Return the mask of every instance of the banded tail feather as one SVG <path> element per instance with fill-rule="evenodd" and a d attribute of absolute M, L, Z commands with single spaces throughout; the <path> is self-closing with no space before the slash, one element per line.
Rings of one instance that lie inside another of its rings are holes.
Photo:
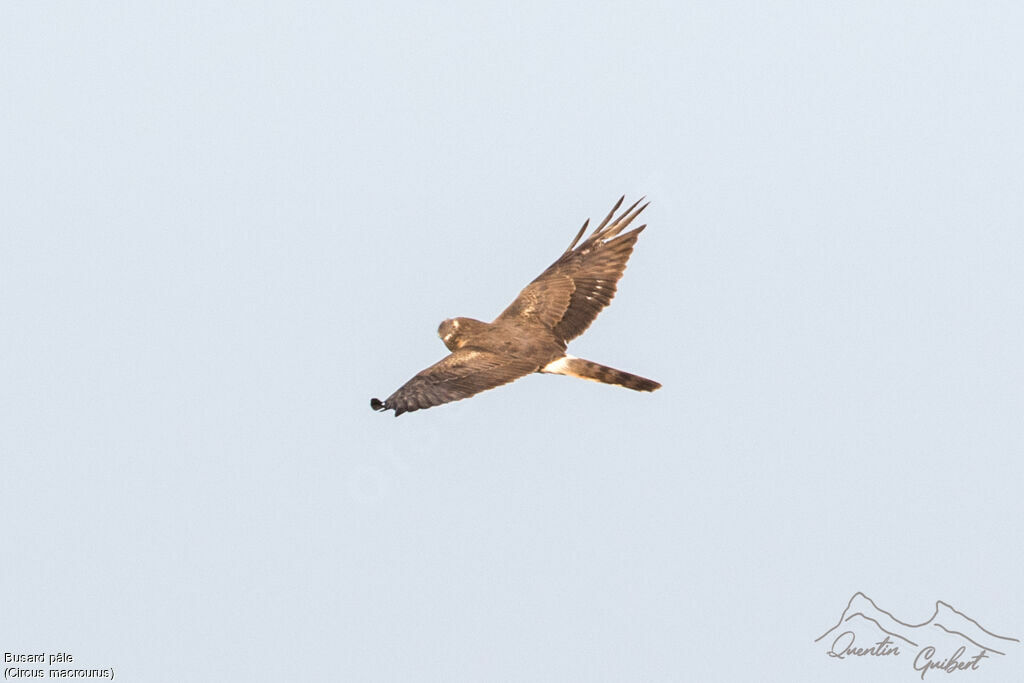
<path fill-rule="evenodd" d="M 658 389 L 663 385 L 655 381 L 590 361 L 572 356 L 567 355 L 546 365 L 540 372 L 558 374 L 616 385 L 638 391 L 652 392 Z"/>

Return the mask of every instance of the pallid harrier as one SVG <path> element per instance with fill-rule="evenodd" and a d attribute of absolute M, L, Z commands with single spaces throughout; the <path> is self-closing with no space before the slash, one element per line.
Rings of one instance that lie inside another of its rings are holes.
<path fill-rule="evenodd" d="M 577 246 L 589 224 L 587 220 L 565 252 L 538 277 L 523 289 L 515 300 L 491 323 L 461 317 L 442 321 L 437 334 L 452 353 L 412 378 L 385 400 L 371 399 L 371 407 L 378 411 L 393 409 L 396 415 L 459 400 L 507 383 L 534 372 L 560 374 L 617 385 L 640 391 L 654 391 L 662 385 L 654 381 L 566 354 L 567 342 L 581 335 L 612 299 L 637 239 L 646 224 L 620 235 L 647 205 L 639 206 L 639 201 L 613 220 L 613 216 L 623 203 L 623 196 L 590 236 Z"/>

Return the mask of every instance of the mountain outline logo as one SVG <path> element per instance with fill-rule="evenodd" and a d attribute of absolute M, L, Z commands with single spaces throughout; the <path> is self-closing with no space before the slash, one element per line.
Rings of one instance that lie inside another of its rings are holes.
<path fill-rule="evenodd" d="M 825 652 L 831 659 L 842 660 L 864 658 L 897 658 L 914 653 L 912 664 L 923 680 L 929 671 L 941 671 L 949 673 L 976 671 L 993 656 L 1004 657 L 1021 644 L 1019 639 L 998 634 L 984 627 L 976 620 L 942 600 L 936 601 L 933 613 L 926 621 L 916 624 L 902 620 L 880 607 L 863 592 L 858 591 L 852 595 L 836 624 L 815 639 L 815 643 L 824 642 L 828 647 Z"/>

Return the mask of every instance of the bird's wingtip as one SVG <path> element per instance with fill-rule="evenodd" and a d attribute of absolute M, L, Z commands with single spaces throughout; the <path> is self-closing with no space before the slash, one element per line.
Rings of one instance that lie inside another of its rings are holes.
<path fill-rule="evenodd" d="M 385 410 L 385 404 L 377 398 L 370 398 L 370 404 L 371 408 L 376 411 L 381 411 Z"/>

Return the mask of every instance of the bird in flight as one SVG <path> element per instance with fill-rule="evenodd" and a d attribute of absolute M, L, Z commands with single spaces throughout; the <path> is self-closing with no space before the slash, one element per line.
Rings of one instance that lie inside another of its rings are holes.
<path fill-rule="evenodd" d="M 567 375 L 649 392 L 662 387 L 658 382 L 566 354 L 567 343 L 582 334 L 612 299 L 638 237 L 647 225 L 622 233 L 647 206 L 639 201 L 615 217 L 623 202 L 623 196 L 598 227 L 580 243 L 589 225 L 587 220 L 564 253 L 539 276 L 524 288 L 513 302 L 491 323 L 463 317 L 447 319 L 438 327 L 438 335 L 451 352 L 448 356 L 417 374 L 385 400 L 371 399 L 371 406 L 375 411 L 394 410 L 395 416 L 466 398 L 535 372 Z"/>

